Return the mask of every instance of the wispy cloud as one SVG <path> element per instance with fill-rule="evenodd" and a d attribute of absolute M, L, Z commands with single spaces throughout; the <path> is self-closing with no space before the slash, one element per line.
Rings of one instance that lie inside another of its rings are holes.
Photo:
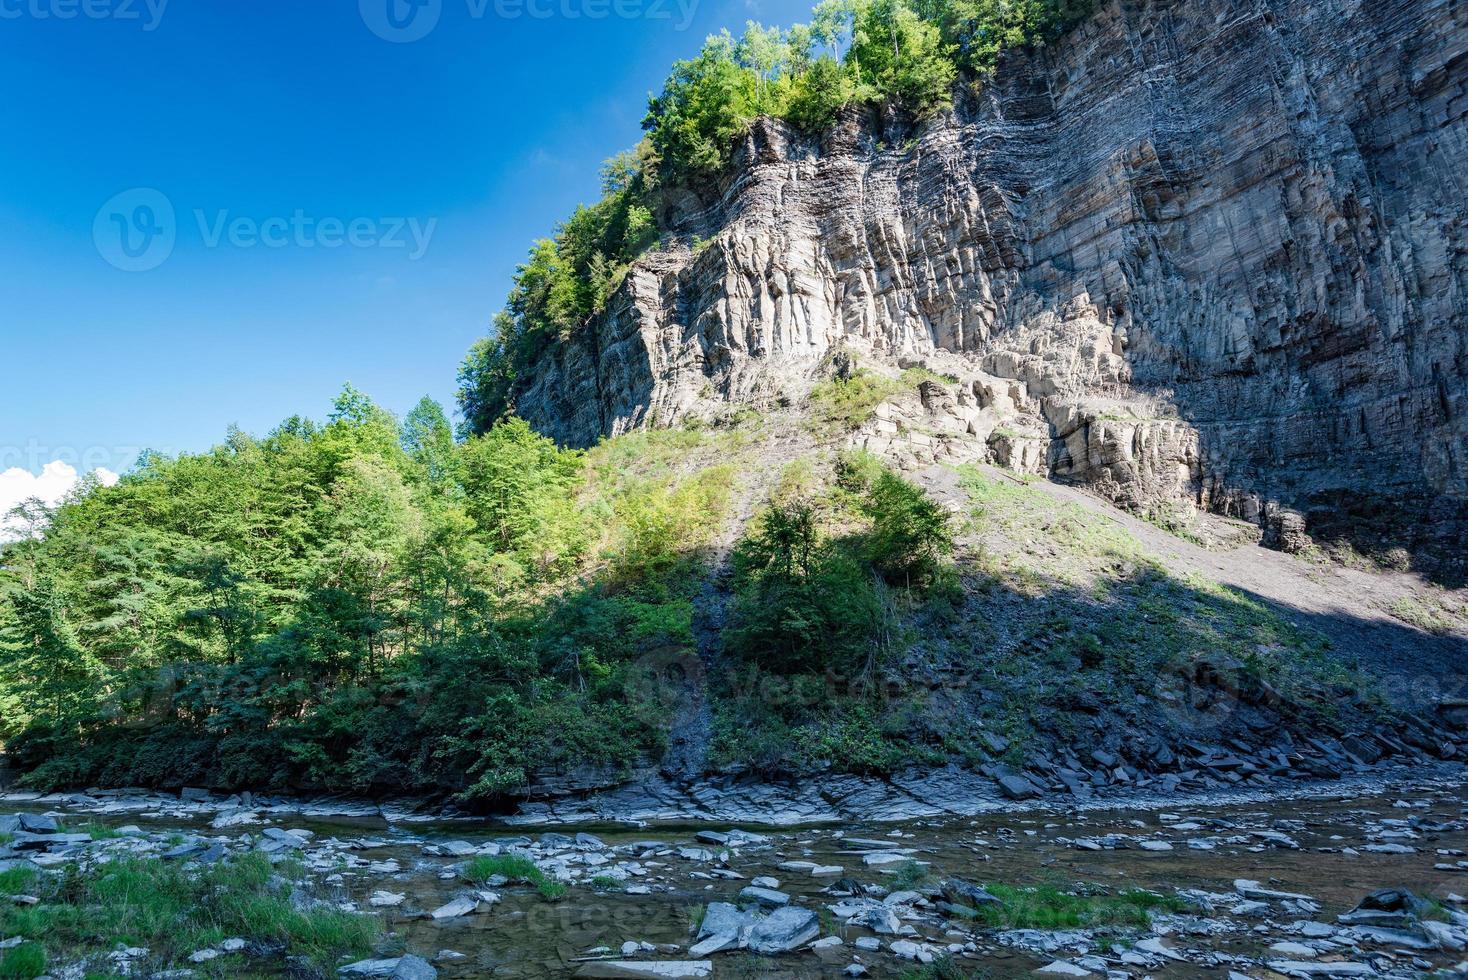
<path fill-rule="evenodd" d="M 79 478 L 77 470 L 66 462 L 58 460 L 46 464 L 39 475 L 25 469 L 13 468 L 0 472 L 0 542 L 14 535 L 21 529 L 10 517 L 10 512 L 27 501 L 38 499 L 50 507 L 60 503 L 77 485 Z M 99 468 L 93 473 L 100 485 L 113 486 L 118 480 L 118 474 L 105 468 Z"/>

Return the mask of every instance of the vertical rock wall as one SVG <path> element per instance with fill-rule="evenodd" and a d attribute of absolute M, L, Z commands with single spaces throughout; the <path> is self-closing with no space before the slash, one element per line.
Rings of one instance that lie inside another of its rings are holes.
<path fill-rule="evenodd" d="M 953 112 L 912 132 L 855 116 L 817 145 L 770 121 L 752 127 L 727 181 L 669 215 L 701 243 L 642 259 L 604 317 L 568 343 L 546 353 L 516 408 L 545 432 L 572 444 L 732 403 L 802 395 L 839 347 L 881 365 L 931 361 L 958 378 L 944 434 L 971 456 L 1035 466 L 1032 440 L 1045 447 L 1043 467 L 1056 477 L 1088 483 L 1129 507 L 1176 500 L 1264 521 L 1283 505 L 1328 515 L 1373 500 L 1449 520 L 1463 516 L 1468 485 L 1468 0 L 1115 0 L 1050 49 L 1011 58 L 982 90 L 961 95 Z"/>

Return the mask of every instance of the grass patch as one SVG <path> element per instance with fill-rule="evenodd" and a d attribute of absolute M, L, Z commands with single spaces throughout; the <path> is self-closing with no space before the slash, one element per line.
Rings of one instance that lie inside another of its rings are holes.
<path fill-rule="evenodd" d="M 33 868 L 19 867 L 0 872 L 0 896 L 12 896 L 27 893 L 33 884 L 37 873 Z"/>
<path fill-rule="evenodd" d="M 831 435 L 856 429 L 871 419 L 880 404 L 895 396 L 904 389 L 901 383 L 865 369 L 858 369 L 845 379 L 838 378 L 817 384 L 810 392 L 808 404 L 808 426 L 816 435 Z"/>
<path fill-rule="evenodd" d="M 0 978 L 7 980 L 31 980 L 44 974 L 46 970 L 47 959 L 44 947 L 36 943 L 25 943 L 0 953 Z"/>
<path fill-rule="evenodd" d="M 995 928 L 1019 928 L 1051 929 L 1114 926 L 1146 928 L 1153 912 L 1184 912 L 1188 905 L 1179 898 L 1139 889 L 1126 890 L 1114 895 L 1094 895 L 1069 892 L 1050 885 L 1023 887 L 995 884 L 984 887 L 1001 902 L 978 908 L 978 920 Z"/>
<path fill-rule="evenodd" d="M 482 855 L 471 860 L 466 866 L 464 872 L 466 878 L 477 885 L 498 877 L 513 883 L 523 883 L 533 885 L 541 896 L 548 901 L 557 901 L 567 893 L 566 885 L 549 877 L 528 858 L 521 855 L 504 854 L 500 855 Z"/>
<path fill-rule="evenodd" d="M 893 890 L 909 890 L 927 881 L 932 877 L 930 869 L 921 862 L 914 860 L 908 860 L 900 865 L 890 876 L 890 880 Z"/>
<path fill-rule="evenodd" d="M 149 948 L 155 964 L 180 965 L 191 953 L 231 937 L 284 944 L 291 954 L 306 957 L 323 970 L 331 970 L 341 956 L 368 953 L 379 929 L 376 919 L 291 899 L 297 885 L 281 876 L 263 855 L 248 855 L 229 863 L 194 870 L 175 863 L 129 858 L 92 866 L 70 868 L 62 875 L 46 875 L 24 869 L 5 873 L 0 889 L 9 894 L 28 892 L 42 899 L 38 905 L 0 909 L 0 934 L 28 939 L 13 971 L 8 956 L 0 976 L 35 976 L 22 970 L 37 962 L 70 961 L 103 955 L 120 943 Z M 287 874 L 297 870 L 282 864 Z"/>
<path fill-rule="evenodd" d="M 81 827 L 79 832 L 89 834 L 94 841 L 119 839 L 125 836 L 114 828 L 96 821 L 92 821 Z"/>
<path fill-rule="evenodd" d="M 856 429 L 871 419 L 879 405 L 906 392 L 913 391 L 926 381 L 950 386 L 959 382 L 957 377 L 934 372 L 924 368 L 908 368 L 896 380 L 867 369 L 858 368 L 847 378 L 835 378 L 812 387 L 807 404 L 807 427 L 816 436 L 831 436 Z"/>
<path fill-rule="evenodd" d="M 612 876 L 606 875 L 596 875 L 590 881 L 591 888 L 601 891 L 609 891 L 620 890 L 622 886 L 622 882 Z"/>
<path fill-rule="evenodd" d="M 900 976 L 900 980 L 987 980 L 989 973 L 981 968 L 969 970 L 961 966 L 950 956 L 945 955 L 936 958 L 933 963 L 904 971 Z"/>
<path fill-rule="evenodd" d="M 1390 612 L 1396 618 L 1433 635 L 1447 635 L 1463 624 L 1459 617 L 1468 616 L 1468 606 L 1454 611 L 1452 605 L 1433 596 L 1425 596 L 1420 599 L 1405 596 L 1391 605 Z"/>

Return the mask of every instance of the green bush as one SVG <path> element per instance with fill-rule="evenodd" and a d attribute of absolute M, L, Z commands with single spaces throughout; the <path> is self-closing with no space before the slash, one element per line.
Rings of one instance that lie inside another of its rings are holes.
<path fill-rule="evenodd" d="M 865 508 L 873 523 L 866 541 L 866 557 L 889 581 L 925 585 L 934 579 L 944 559 L 953 552 L 954 545 L 948 513 L 919 488 L 888 472 L 883 472 L 871 485 Z"/>
<path fill-rule="evenodd" d="M 819 537 L 810 507 L 798 504 L 787 508 L 771 507 L 737 548 L 735 560 L 737 596 L 735 626 L 729 633 L 731 646 L 741 657 L 766 669 L 782 673 L 819 672 L 832 668 L 848 673 L 873 670 L 880 652 L 884 610 L 870 572 L 848 544 Z"/>
<path fill-rule="evenodd" d="M 904 389 L 901 383 L 863 369 L 853 372 L 848 378 L 835 378 L 816 385 L 810 393 L 808 404 L 808 424 L 820 435 L 849 431 L 858 428 L 873 417 L 877 406 L 893 397 Z"/>

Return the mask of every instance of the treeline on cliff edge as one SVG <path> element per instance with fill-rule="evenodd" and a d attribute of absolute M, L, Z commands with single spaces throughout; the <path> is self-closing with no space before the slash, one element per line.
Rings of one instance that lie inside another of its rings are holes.
<path fill-rule="evenodd" d="M 467 432 L 483 432 L 512 409 L 516 386 L 543 350 L 568 336 L 602 310 L 638 256 L 673 239 L 672 229 L 659 227 L 657 201 L 666 189 L 704 185 L 724 171 L 738 136 L 760 115 L 782 119 L 812 135 L 828 129 L 847 105 L 885 105 L 918 121 L 950 105 L 957 85 L 980 86 L 1005 49 L 1043 44 L 1090 12 L 1093 0 L 822 0 L 809 21 L 784 30 L 751 22 L 737 40 L 727 30 L 708 37 L 696 57 L 675 63 L 661 93 L 651 97 L 638 146 L 609 159 L 602 169 L 602 200 L 579 208 L 549 237 L 535 242 L 517 273 L 505 308 L 496 318 L 493 333 L 473 346 L 460 371 L 460 401 Z"/>

